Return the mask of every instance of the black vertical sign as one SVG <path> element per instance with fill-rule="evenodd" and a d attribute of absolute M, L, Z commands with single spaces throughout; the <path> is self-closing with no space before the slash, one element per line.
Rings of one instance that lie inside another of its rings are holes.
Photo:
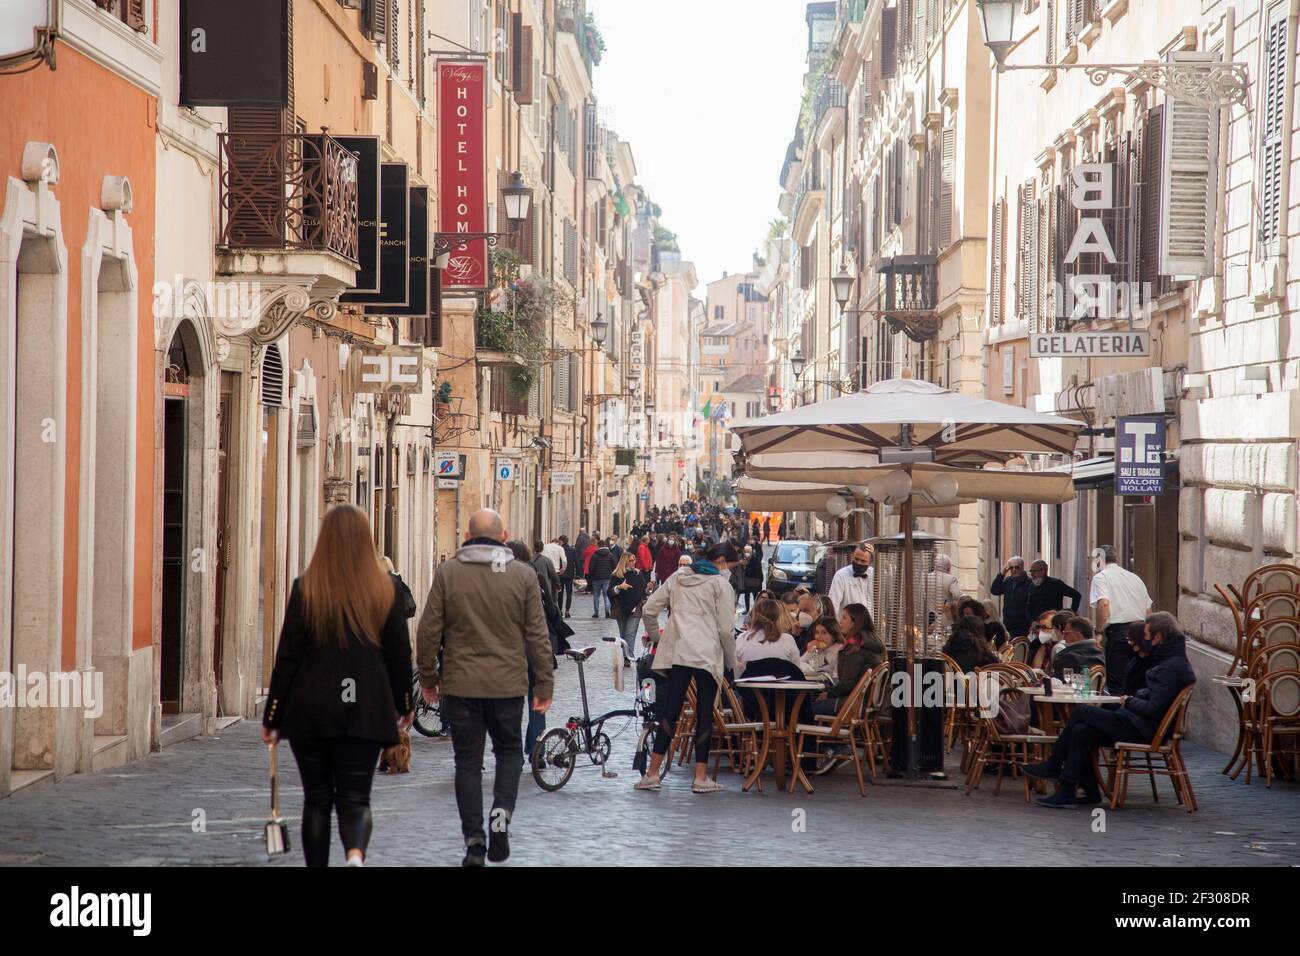
<path fill-rule="evenodd" d="M 379 291 L 374 293 L 350 292 L 340 296 L 340 302 L 374 306 L 397 307 L 407 305 L 409 292 L 409 267 L 408 263 L 410 203 L 409 168 L 405 163 L 382 163 L 381 170 L 379 240 L 380 244 Z"/>
<path fill-rule="evenodd" d="M 410 203 L 409 210 L 408 300 L 405 306 L 366 305 L 366 314 L 400 316 L 427 317 L 429 308 L 429 277 L 428 186 L 411 186 L 409 192 Z"/>

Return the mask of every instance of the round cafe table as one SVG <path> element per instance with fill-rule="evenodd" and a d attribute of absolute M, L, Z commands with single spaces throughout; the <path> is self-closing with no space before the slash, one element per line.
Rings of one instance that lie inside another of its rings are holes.
<path fill-rule="evenodd" d="M 792 730 L 797 723 L 797 715 L 807 694 L 825 691 L 825 684 L 817 681 L 746 680 L 742 678 L 733 684 L 737 689 L 772 690 L 776 700 L 770 709 L 765 694 L 755 693 L 759 709 L 759 721 L 764 725 L 758 758 L 753 769 L 743 785 L 743 791 L 749 791 L 771 759 L 777 787 L 793 789 L 797 780 L 810 793 L 813 789 L 803 774 L 798 761 L 793 756 L 794 737 Z M 788 694 L 794 694 L 793 703 L 787 703 Z"/>

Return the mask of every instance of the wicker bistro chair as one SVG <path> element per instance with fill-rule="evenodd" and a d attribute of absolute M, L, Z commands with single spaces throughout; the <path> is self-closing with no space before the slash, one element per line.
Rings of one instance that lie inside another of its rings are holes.
<path fill-rule="evenodd" d="M 1028 664 L 1029 646 L 1029 642 L 1024 638 L 1015 638 L 1003 647 L 1009 646 L 1011 649 L 1010 657 L 1003 660 L 1020 663 Z"/>
<path fill-rule="evenodd" d="M 999 731 L 994 717 L 980 717 L 980 733 L 969 763 L 966 792 L 968 797 L 974 789 L 978 789 L 987 765 L 994 764 L 997 768 L 997 777 L 993 795 L 999 795 L 1007 765 L 1021 778 L 1025 802 L 1030 803 L 1032 780 L 1022 772 L 1023 765 L 1042 759 L 1042 749 L 1056 742 L 1057 737 L 1038 732 L 1031 726 L 1026 734 L 1004 734 Z M 1003 685 L 998 692 L 1001 696 L 1020 692 L 1017 685 Z"/>
<path fill-rule="evenodd" d="M 824 743 L 847 744 L 857 777 L 860 795 L 865 797 L 865 779 L 863 773 L 863 760 L 857 745 L 860 738 L 864 741 L 864 751 L 867 747 L 865 735 L 860 729 L 863 723 L 864 702 L 868 686 L 884 668 L 887 674 L 888 663 L 884 663 L 866 671 L 843 702 L 831 723 L 796 724 L 794 731 L 795 746 L 792 756 L 796 764 L 806 757 L 820 757 L 826 755 L 819 749 Z M 789 785 L 792 793 L 798 781 L 798 774 L 792 774 Z"/>
<path fill-rule="evenodd" d="M 1300 643 L 1289 642 L 1262 648 L 1251 661 L 1247 676 L 1251 683 L 1242 693 L 1242 714 L 1243 736 L 1242 762 L 1231 776 L 1235 780 L 1245 768 L 1247 785 L 1252 781 L 1252 769 L 1255 765 L 1271 786 L 1273 755 L 1271 743 L 1277 731 L 1269 732 L 1270 717 L 1280 717 L 1285 719 L 1271 722 L 1273 727 L 1285 727 L 1288 723 L 1291 681 L 1271 682 L 1270 677 L 1300 670 Z M 1264 691 L 1266 687 L 1272 687 L 1273 691 L 1266 701 Z M 1281 711 L 1271 713 L 1270 708 L 1276 709 L 1280 703 Z M 1285 735 L 1291 732 L 1284 729 L 1280 732 Z"/>
<path fill-rule="evenodd" d="M 1289 668 L 1269 672 L 1259 680 L 1257 687 L 1258 717 L 1261 729 L 1262 749 L 1265 760 L 1266 786 L 1271 787 L 1273 776 L 1273 756 L 1275 752 L 1288 753 L 1294 756 L 1300 753 L 1297 737 L 1300 732 L 1300 669 Z M 1290 740 L 1291 747 L 1277 750 L 1276 745 L 1278 736 Z"/>
<path fill-rule="evenodd" d="M 1105 685 L 1106 673 L 1105 665 L 1097 664 L 1088 668 L 1088 680 L 1092 693 L 1099 695 L 1103 693 Z"/>
<path fill-rule="evenodd" d="M 715 708 L 712 779 L 716 780 L 722 755 L 726 754 L 732 771 L 747 774 L 751 771 L 759 752 L 758 735 L 763 729 L 762 723 L 747 720 L 742 704 L 729 682 L 721 685 L 719 706 Z M 758 791 L 762 792 L 761 775 L 757 782 Z M 720 706 L 723 700 L 728 704 L 725 709 Z"/>
<path fill-rule="evenodd" d="M 1248 600 L 1243 607 L 1243 623 L 1248 636 L 1252 627 L 1262 622 L 1291 618 L 1300 618 L 1300 595 L 1292 590 L 1263 592 Z"/>
<path fill-rule="evenodd" d="M 1242 665 L 1245 659 L 1244 646 L 1246 627 L 1242 606 L 1237 600 L 1235 593 L 1225 589 L 1223 585 L 1216 583 L 1215 588 L 1232 614 L 1236 637 L 1236 649 L 1233 664 L 1228 672 L 1229 676 L 1234 675 L 1237 667 Z"/>
<path fill-rule="evenodd" d="M 681 766 L 693 750 L 695 733 L 695 720 L 697 704 L 697 692 L 694 678 L 692 678 L 688 687 L 684 704 L 675 728 L 673 737 L 670 743 L 666 759 L 672 762 L 675 755 L 677 765 Z"/>
<path fill-rule="evenodd" d="M 861 718 L 854 718 L 853 729 L 859 733 L 864 745 L 867 771 L 873 783 L 876 779 L 875 762 L 879 760 L 886 773 L 890 773 L 890 748 L 885 739 L 886 711 L 892 676 L 889 663 L 885 661 L 868 672 L 871 678 L 863 697 Z M 820 714 L 814 716 L 817 723 L 832 724 L 838 716 Z M 847 762 L 851 757 L 822 753 L 823 759 L 830 759 L 836 763 Z"/>
<path fill-rule="evenodd" d="M 1197 809 L 1197 804 L 1188 773 L 1180 751 L 1180 743 L 1185 733 L 1188 705 L 1194 684 L 1183 689 L 1173 701 L 1149 743 L 1135 743 L 1121 742 L 1114 745 L 1114 763 L 1111 767 L 1106 788 L 1110 796 L 1111 809 L 1116 809 L 1127 799 L 1128 779 L 1134 773 L 1146 774 L 1150 779 L 1154 801 L 1159 799 L 1155 784 L 1155 775 L 1160 774 L 1170 777 L 1178 800 L 1189 813 Z M 1145 758 L 1144 766 L 1133 766 L 1133 759 L 1137 755 Z M 1153 765 L 1153 759 L 1161 761 L 1161 766 Z"/>
<path fill-rule="evenodd" d="M 1234 666 L 1248 671 L 1261 652 L 1273 647 L 1300 643 L 1300 618 L 1285 617 L 1261 620 L 1249 626 L 1239 646 L 1239 659 L 1234 661 Z M 1229 674 L 1235 669 L 1230 667 Z"/>
<path fill-rule="evenodd" d="M 1268 564 L 1257 568 L 1247 576 L 1240 592 L 1248 602 L 1258 595 L 1270 592 L 1289 592 L 1300 593 L 1300 567 L 1284 564 Z"/>
<path fill-rule="evenodd" d="M 968 702 L 946 701 L 948 705 L 945 717 L 945 752 L 951 752 L 959 739 L 963 745 L 962 769 L 965 770 L 965 764 L 971 751 L 971 743 L 976 727 L 974 715 L 977 708 L 972 708 Z M 964 679 L 964 673 L 955 660 L 948 655 L 940 652 L 945 668 L 945 687 L 954 686 L 956 682 Z"/>

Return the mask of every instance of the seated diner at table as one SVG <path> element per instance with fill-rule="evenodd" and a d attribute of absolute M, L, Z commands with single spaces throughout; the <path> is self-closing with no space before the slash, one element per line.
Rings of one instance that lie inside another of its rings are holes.
<path fill-rule="evenodd" d="M 1037 800 L 1043 807 L 1058 808 L 1101 803 L 1100 787 L 1091 762 L 1092 750 L 1122 742 L 1149 742 L 1178 694 L 1197 680 L 1186 655 L 1186 641 L 1178 621 L 1168 612 L 1156 612 L 1145 617 L 1142 633 L 1131 646 L 1136 655 L 1127 668 L 1123 683 L 1124 693 L 1117 705 L 1083 705 L 1075 707 L 1046 760 L 1025 766 L 1025 773 L 1034 778 L 1059 781 L 1055 794 Z"/>
<path fill-rule="evenodd" d="M 1063 627 L 1063 641 L 1058 642 L 1056 651 L 1051 661 L 1051 668 L 1054 678 L 1063 679 L 1064 671 L 1069 669 L 1076 673 L 1086 674 L 1092 666 L 1104 665 L 1104 654 L 1096 641 L 1091 622 L 1084 618 L 1073 616 Z"/>
<path fill-rule="evenodd" d="M 972 672 L 978 667 L 985 666 L 999 662 L 998 656 L 992 649 L 986 637 L 984 622 L 981 618 L 974 615 L 967 615 L 958 619 L 953 628 L 950 638 L 942 649 L 966 674 Z"/>
<path fill-rule="evenodd" d="M 774 600 L 766 599 L 757 602 L 752 610 L 750 626 L 736 640 L 736 673 L 738 677 L 744 675 L 747 665 L 755 661 L 775 658 L 786 660 L 795 665 L 800 663 L 800 654 L 792 636 L 781 628 L 782 613 L 780 604 Z"/>
<path fill-rule="evenodd" d="M 799 666 L 809 680 L 821 679 L 833 685 L 838 675 L 837 663 L 839 655 L 844 646 L 842 633 L 835 619 L 829 616 L 824 616 L 815 622 L 812 631 L 812 637 L 799 661 Z"/>
<path fill-rule="evenodd" d="M 875 632 L 873 621 L 867 608 L 860 604 L 848 604 L 841 610 L 838 622 L 843 638 L 843 644 L 837 658 L 837 679 L 822 698 L 812 703 L 813 714 L 836 714 L 867 670 L 880 664 L 884 658 L 885 647 Z"/>

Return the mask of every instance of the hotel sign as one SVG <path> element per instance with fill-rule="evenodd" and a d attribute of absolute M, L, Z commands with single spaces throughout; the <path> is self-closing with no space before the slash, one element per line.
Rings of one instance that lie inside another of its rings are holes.
<path fill-rule="evenodd" d="M 439 231 L 448 234 L 485 232 L 487 228 L 486 134 L 487 62 L 440 60 L 438 64 L 439 196 Z M 487 242 L 483 238 L 454 243 L 442 282 L 443 288 L 449 292 L 486 290 L 491 284 L 491 272 Z"/>
<path fill-rule="evenodd" d="M 1038 358 L 1071 357 L 1075 358 L 1112 357 L 1145 357 L 1150 355 L 1150 336 L 1148 332 L 1126 331 L 1102 332 L 1043 333 L 1030 335 L 1030 357 Z"/>

